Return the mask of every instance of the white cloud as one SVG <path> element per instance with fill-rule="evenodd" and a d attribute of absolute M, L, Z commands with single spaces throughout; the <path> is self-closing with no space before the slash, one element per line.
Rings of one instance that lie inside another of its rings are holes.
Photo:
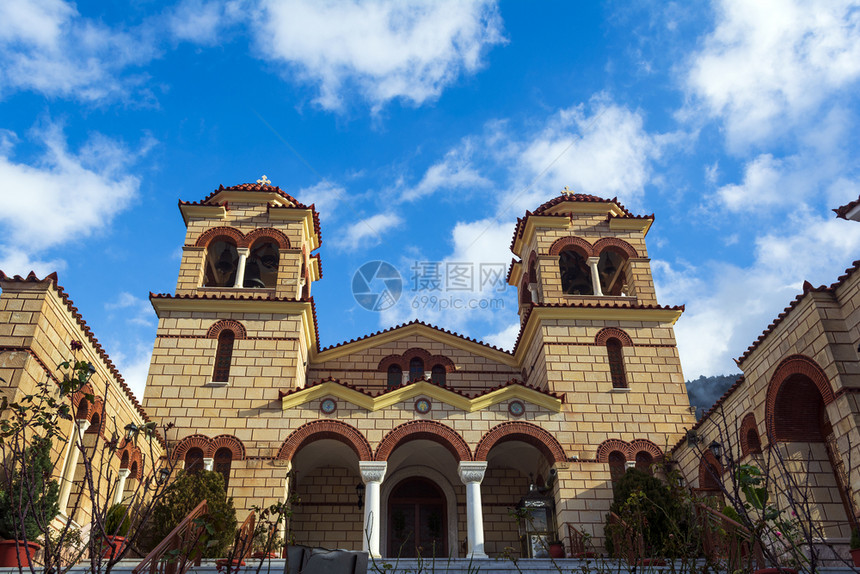
<path fill-rule="evenodd" d="M 296 0 L 285 2 L 264 0 L 254 16 L 259 49 L 265 57 L 288 65 L 299 78 L 319 86 L 318 104 L 327 109 L 342 109 L 345 89 L 355 87 L 377 110 L 390 100 L 400 98 L 418 105 L 436 97 L 462 74 L 473 73 L 481 67 L 483 54 L 488 47 L 503 42 L 501 20 L 493 0 L 416 0 L 408 3 L 391 0 L 373 0 L 363 3 L 328 1 Z"/>
<path fill-rule="evenodd" d="M 644 128 L 644 120 L 640 113 L 613 103 L 602 95 L 597 95 L 588 106 L 583 104 L 559 111 L 548 119 L 543 130 L 521 141 L 517 149 L 508 148 L 508 152 L 517 155 L 514 176 L 516 191 L 525 188 L 524 192 L 508 198 L 513 214 L 518 215 L 554 196 L 565 186 L 577 192 L 586 193 L 608 198 L 617 197 L 630 207 L 642 203 L 646 186 L 652 177 L 652 161 L 659 157 L 668 141 L 649 134 Z"/>
<path fill-rule="evenodd" d="M 127 342 L 117 345 L 115 340 L 106 345 L 112 347 L 118 346 L 120 350 L 114 350 L 110 355 L 118 370 L 136 397 L 142 401 L 151 360 L 152 345 L 141 341 L 136 341 L 132 343 Z"/>
<path fill-rule="evenodd" d="M 34 130 L 33 136 L 46 150 L 37 162 L 21 163 L 13 159 L 11 146 L 0 146 L 0 200 L 4 208 L 0 211 L 0 221 L 6 229 L 2 239 L 5 250 L 19 253 L 18 258 L 32 258 L 42 250 L 63 243 L 75 241 L 106 230 L 115 216 L 129 205 L 138 193 L 139 179 L 125 172 L 129 165 L 150 147 L 151 142 L 144 143 L 141 152 L 131 152 L 121 143 L 96 134 L 76 153 L 68 149 L 64 135 L 57 125 L 50 124 L 41 130 Z"/>
<path fill-rule="evenodd" d="M 104 307 L 112 315 L 108 318 L 112 318 L 113 312 L 119 311 L 125 319 L 125 323 L 146 327 L 151 327 L 155 325 L 156 314 L 148 300 L 139 298 L 127 292 L 121 292 L 113 302 L 105 303 Z"/>
<path fill-rule="evenodd" d="M 302 203 L 308 205 L 314 204 L 316 209 L 324 219 L 330 217 L 335 211 L 338 206 L 345 204 L 350 197 L 343 186 L 324 180 L 312 186 L 300 189 L 294 196 Z"/>
<path fill-rule="evenodd" d="M 149 33 L 140 28 L 132 32 L 114 30 L 102 24 L 82 17 L 73 4 L 59 0 L 8 0 L 0 4 L 0 96 L 19 90 L 34 90 L 50 96 L 69 97 L 84 101 L 97 101 L 126 95 L 130 86 L 140 83 L 141 79 L 134 77 L 120 77 L 119 72 L 131 65 L 148 62 L 157 54 Z"/>
<path fill-rule="evenodd" d="M 488 335 L 483 339 L 485 343 L 507 350 L 513 350 L 513 348 L 520 330 L 520 322 L 514 322 L 507 326 L 499 332 Z"/>
<path fill-rule="evenodd" d="M 842 91 L 853 98 L 853 85 L 860 74 L 860 11 L 855 1 L 847 0 L 784 1 L 778 0 L 749 2 L 745 0 L 721 0 L 716 7 L 716 28 L 703 42 L 703 48 L 691 57 L 686 82 L 688 91 L 709 115 L 725 118 L 729 142 L 734 146 L 761 141 L 783 132 L 799 122 L 803 123 L 830 97 Z"/>
<path fill-rule="evenodd" d="M 675 327 L 685 378 L 690 379 L 703 375 L 726 374 L 738 371 L 732 360 L 740 355 L 774 318 L 800 292 L 804 279 L 816 284 L 828 284 L 835 280 L 855 257 L 860 247 L 860 225 L 830 217 L 822 219 L 801 208 L 787 220 L 780 230 L 761 235 L 755 241 L 754 261 L 746 268 L 726 262 L 707 261 L 695 266 L 659 261 L 653 262 L 658 298 L 664 304 L 687 304 L 687 311 Z"/>
<path fill-rule="evenodd" d="M 460 146 L 447 152 L 443 160 L 433 165 L 427 170 L 419 183 L 415 186 L 404 191 L 400 198 L 405 201 L 412 201 L 435 193 L 441 190 L 463 190 L 467 191 L 491 186 L 492 184 L 487 178 L 483 177 L 473 165 L 471 159 L 474 152 L 471 138 L 466 138 Z"/>
<path fill-rule="evenodd" d="M 173 39 L 207 45 L 215 44 L 226 27 L 241 20 L 244 16 L 244 8 L 239 1 L 222 2 L 218 1 L 194 0 L 182 0 L 168 13 L 167 20 Z"/>
<path fill-rule="evenodd" d="M 333 239 L 334 246 L 347 251 L 354 251 L 360 248 L 364 248 L 379 244 L 385 234 L 403 224 L 404 220 L 398 215 L 390 213 L 381 213 L 359 221 L 345 228 L 344 232 Z"/>

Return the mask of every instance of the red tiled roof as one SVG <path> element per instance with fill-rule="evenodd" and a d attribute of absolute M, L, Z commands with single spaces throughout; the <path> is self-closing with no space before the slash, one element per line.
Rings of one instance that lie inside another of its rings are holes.
<path fill-rule="evenodd" d="M 847 215 L 851 210 L 860 205 L 860 196 L 858 199 L 848 203 L 849 204 L 844 205 L 833 210 L 838 218 L 847 219 Z"/>
<path fill-rule="evenodd" d="M 554 398 L 559 399 L 563 404 L 565 401 L 565 393 L 557 394 L 541 388 L 523 383 L 516 379 L 512 379 L 503 384 L 491 388 L 485 389 L 480 392 L 473 394 L 466 393 L 454 387 L 443 385 L 438 385 L 431 380 L 426 378 L 417 379 L 404 384 L 399 385 L 382 390 L 376 393 L 372 393 L 362 388 L 329 376 L 315 382 L 311 382 L 303 387 L 298 387 L 287 391 L 279 390 L 279 399 L 327 382 L 332 382 L 342 386 L 361 393 L 369 397 L 378 397 L 402 388 L 421 382 L 427 383 L 447 390 L 468 399 L 472 399 L 480 397 L 503 388 L 516 385 L 533 390 Z"/>
<path fill-rule="evenodd" d="M 741 375 L 724 393 L 711 407 L 703 416 L 700 420 L 695 423 L 689 430 L 694 431 L 701 427 L 704 422 L 721 406 L 724 401 L 740 387 L 745 380 L 744 375 Z M 686 436 L 678 441 L 669 451 L 674 453 L 686 440 Z"/>
<path fill-rule="evenodd" d="M 18 275 L 11 277 L 0 270 L 0 281 L 41 283 L 46 281 L 50 282 L 65 305 L 109 371 L 114 377 L 127 397 L 145 422 L 151 422 L 149 417 L 97 339 L 63 288 L 58 283 L 58 277 L 56 272 L 51 273 L 43 279 L 38 279 L 34 272 L 30 272 L 25 279 Z M 156 437 L 163 446 L 165 445 L 163 438 L 156 432 Z"/>
<path fill-rule="evenodd" d="M 767 337 L 789 314 L 806 296 L 810 292 L 833 292 L 846 280 L 855 272 L 860 268 L 860 260 L 857 260 L 833 283 L 829 286 L 825 286 L 813 287 L 808 281 L 804 282 L 803 288 L 803 292 L 796 297 L 768 326 L 759 336 L 735 362 L 740 366 Z"/>
<path fill-rule="evenodd" d="M 406 323 L 401 324 L 363 336 L 326 347 L 320 350 L 321 352 L 344 346 L 355 342 L 364 340 L 386 333 L 391 332 L 413 325 L 422 325 L 434 330 L 454 336 L 460 339 L 468 341 L 503 353 L 511 355 L 512 353 L 480 341 L 460 334 L 453 331 L 447 330 L 419 320 L 413 320 Z"/>
<path fill-rule="evenodd" d="M 532 212 L 527 210 L 524 217 L 517 219 L 514 234 L 511 243 L 511 251 L 517 239 L 521 237 L 528 219 L 531 215 L 569 217 L 570 214 L 552 214 L 546 213 L 549 209 L 557 205 L 567 202 L 583 202 L 606 203 L 614 203 L 625 213 L 624 217 L 635 217 L 615 198 L 607 199 L 592 195 L 576 193 L 578 194 L 560 195 L 544 203 Z"/>
<path fill-rule="evenodd" d="M 310 209 L 312 213 L 313 217 L 314 225 L 314 231 L 319 238 L 319 244 L 322 245 L 322 240 L 320 222 L 319 215 L 315 208 L 315 204 L 311 204 L 310 206 L 304 206 L 300 204 L 296 207 L 300 207 L 303 209 Z M 279 206 L 271 204 L 268 204 L 267 209 L 271 211 L 272 210 L 285 209 L 292 209 L 295 207 L 284 206 Z"/>

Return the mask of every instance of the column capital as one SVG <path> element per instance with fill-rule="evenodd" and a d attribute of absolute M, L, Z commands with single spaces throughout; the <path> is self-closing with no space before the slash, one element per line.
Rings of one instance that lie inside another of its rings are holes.
<path fill-rule="evenodd" d="M 81 433 L 83 433 L 87 431 L 91 424 L 89 420 L 83 419 L 77 419 L 76 422 L 77 427 L 79 428 Z"/>
<path fill-rule="evenodd" d="M 212 471 L 214 467 L 214 458 L 203 457 L 203 464 L 204 470 L 208 471 Z"/>
<path fill-rule="evenodd" d="M 485 461 L 461 461 L 458 466 L 458 473 L 461 480 L 464 484 L 473 483 L 478 483 L 482 482 L 488 463 Z"/>
<path fill-rule="evenodd" d="M 126 468 L 119 469 L 118 476 L 119 479 L 123 479 L 127 478 L 130 474 L 130 469 Z"/>
<path fill-rule="evenodd" d="M 237 254 L 240 256 L 244 256 L 246 257 L 250 255 L 250 248 L 246 247 L 237 247 Z"/>
<path fill-rule="evenodd" d="M 591 256 L 593 257 L 588 257 L 586 261 L 588 265 L 593 266 L 599 265 L 598 264 L 601 258 L 598 256 Z"/>
<path fill-rule="evenodd" d="M 371 461 L 359 461 L 359 468 L 362 480 L 364 483 L 373 482 L 381 483 L 384 478 L 387 468 L 387 462 Z"/>

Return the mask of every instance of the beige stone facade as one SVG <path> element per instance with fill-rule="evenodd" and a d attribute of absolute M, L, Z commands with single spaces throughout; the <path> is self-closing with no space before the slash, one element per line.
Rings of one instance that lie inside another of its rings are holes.
<path fill-rule="evenodd" d="M 316 212 L 271 186 L 245 185 L 217 190 L 203 201 L 181 205 L 187 233 L 176 293 L 151 298 L 160 320 L 143 404 L 150 417 L 176 424 L 175 456 L 214 461 L 229 459 L 230 492 L 240 512 L 283 498 L 290 488 L 301 498 L 294 515 L 296 541 L 355 549 L 368 546 L 369 531 L 377 531 L 379 553 L 391 556 L 405 551 L 394 547 L 401 513 L 435 512 L 432 532 L 415 542 L 427 550 L 429 540 L 441 554 L 456 556 L 474 552 L 500 556 L 508 546 L 520 551 L 515 522 L 508 513 L 528 491 L 530 482 L 552 481 L 558 536 L 565 537 L 564 522 L 600 537 L 612 494 L 608 456 L 613 452 L 642 465 L 659 458 L 693 423 L 672 328 L 683 309 L 657 305 L 644 237 L 654 218 L 633 216 L 616 202 L 582 195 L 562 196 L 540 207 L 519 223 L 512 248 L 519 261 L 512 265 L 508 283 L 530 295 L 520 297 L 521 334 L 515 350 L 507 352 L 418 321 L 327 349 L 319 348 L 311 285 L 321 278 L 319 258 L 312 255 L 321 242 Z M 608 293 L 571 293 L 559 259 L 575 251 L 598 271 Z M 277 247 L 276 271 L 252 286 L 240 272 L 267 243 Z M 469 473 L 481 468 L 482 547 L 470 519 Z M 358 507 L 356 486 L 365 483 L 370 504 L 372 487 L 380 490 L 375 516 Z M 227 376 L 217 368 L 224 331 L 232 333 Z M 616 345 L 619 371 L 613 381 L 607 345 Z M 384 465 L 384 477 L 374 485 L 364 469 Z M 422 479 L 433 484 L 415 495 Z"/>

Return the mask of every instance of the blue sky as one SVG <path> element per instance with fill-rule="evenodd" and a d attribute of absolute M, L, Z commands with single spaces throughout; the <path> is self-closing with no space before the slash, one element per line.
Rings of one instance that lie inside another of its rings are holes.
<path fill-rule="evenodd" d="M 676 329 L 686 378 L 734 372 L 733 362 L 808 280 L 817 285 L 833 281 L 860 252 L 860 225 L 834 219 L 831 209 L 860 196 L 857 87 L 860 74 L 860 4 L 842 1 L 673 3 L 640 1 L 626 3 L 449 1 L 273 2 L 264 0 L 83 2 L 6 0 L 0 7 L 0 269 L 9 274 L 58 272 L 62 284 L 137 393 L 141 395 L 157 323 L 147 293 L 174 291 L 184 231 L 176 200 L 200 200 L 218 186 L 256 181 L 262 174 L 304 203 L 316 203 L 322 217 L 324 279 L 313 286 L 323 347 L 416 318 L 510 349 L 518 325 L 514 292 L 477 285 L 470 291 L 423 291 L 412 282 L 416 262 L 477 271 L 511 261 L 508 247 L 516 217 L 568 188 L 620 200 L 635 214 L 657 214 L 648 244 L 661 304 L 688 306 Z M 404 291 L 395 306 L 375 313 L 356 305 L 350 290 L 355 270 L 373 259 L 390 262 L 404 277 Z M 443 301 L 478 309 L 441 309 Z"/>

